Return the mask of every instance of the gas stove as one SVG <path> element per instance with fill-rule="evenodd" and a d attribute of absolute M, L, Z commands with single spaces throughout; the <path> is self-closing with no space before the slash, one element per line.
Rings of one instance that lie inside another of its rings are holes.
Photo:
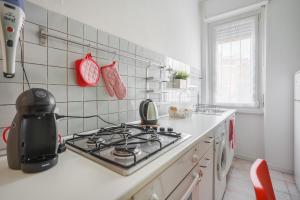
<path fill-rule="evenodd" d="M 120 124 L 122 125 L 106 128 L 102 128 L 98 130 L 86 133 L 78 134 L 74 134 L 72 138 L 66 140 L 67 147 L 72 150 L 90 159 L 95 161 L 108 168 L 122 175 L 126 176 L 134 172 L 177 145 L 190 137 L 190 135 L 182 133 L 176 132 L 171 128 L 158 127 L 154 126 L 145 126 L 126 124 Z"/>

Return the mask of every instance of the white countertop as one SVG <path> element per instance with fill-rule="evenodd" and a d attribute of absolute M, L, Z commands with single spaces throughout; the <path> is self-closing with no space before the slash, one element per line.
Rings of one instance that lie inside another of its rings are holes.
<path fill-rule="evenodd" d="M 212 115 L 194 114 L 191 119 L 171 119 L 165 116 L 158 121 L 160 125 L 166 127 L 173 127 L 174 130 L 184 132 L 193 136 L 148 164 L 131 175 L 126 177 L 118 174 L 80 155 L 68 150 L 59 156 L 58 164 L 54 167 L 44 172 L 32 174 L 26 174 L 21 171 L 10 170 L 7 165 L 6 157 L 0 158 L 0 200 L 68 200 L 97 199 L 101 200 L 124 199 L 128 199 L 149 182 L 169 166 L 177 159 L 181 156 L 209 131 L 223 121 L 235 111 L 228 111 L 221 115 Z"/>

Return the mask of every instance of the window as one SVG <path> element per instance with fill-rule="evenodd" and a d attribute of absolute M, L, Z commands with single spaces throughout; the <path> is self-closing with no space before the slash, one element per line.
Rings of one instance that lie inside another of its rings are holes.
<path fill-rule="evenodd" d="M 259 107 L 258 94 L 258 64 L 257 60 L 258 50 L 258 17 L 256 16 L 249 17 L 224 23 L 212 26 L 211 29 L 211 36 L 212 34 L 210 53 L 212 67 L 211 86 L 211 99 L 213 104 L 226 106 L 243 107 Z"/>

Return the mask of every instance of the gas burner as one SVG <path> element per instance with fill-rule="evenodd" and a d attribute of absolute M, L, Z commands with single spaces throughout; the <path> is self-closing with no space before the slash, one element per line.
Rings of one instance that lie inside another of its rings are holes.
<path fill-rule="evenodd" d="M 118 158 L 126 158 L 139 154 L 141 152 L 140 145 L 134 144 L 129 144 L 127 145 L 121 145 L 115 146 L 112 152 L 112 154 Z"/>
<path fill-rule="evenodd" d="M 176 133 L 171 127 L 167 128 L 155 126 L 148 126 L 146 127 L 138 125 L 128 124 L 120 124 L 122 125 L 107 128 L 103 128 L 92 133 L 88 134 L 74 134 L 72 138 L 68 139 L 66 142 L 70 149 L 100 163 L 109 168 L 123 175 L 127 175 L 140 168 L 168 150 L 186 139 L 191 135 Z"/>

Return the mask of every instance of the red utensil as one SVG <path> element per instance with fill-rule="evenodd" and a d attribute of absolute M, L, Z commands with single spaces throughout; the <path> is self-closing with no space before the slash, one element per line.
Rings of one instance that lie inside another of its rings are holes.
<path fill-rule="evenodd" d="M 101 72 L 100 67 L 92 57 L 91 54 L 87 54 L 85 57 L 85 58 L 77 60 L 75 63 L 76 67 L 76 70 L 77 84 L 82 87 L 91 86 L 96 86 L 100 79 L 100 76 Z"/>

